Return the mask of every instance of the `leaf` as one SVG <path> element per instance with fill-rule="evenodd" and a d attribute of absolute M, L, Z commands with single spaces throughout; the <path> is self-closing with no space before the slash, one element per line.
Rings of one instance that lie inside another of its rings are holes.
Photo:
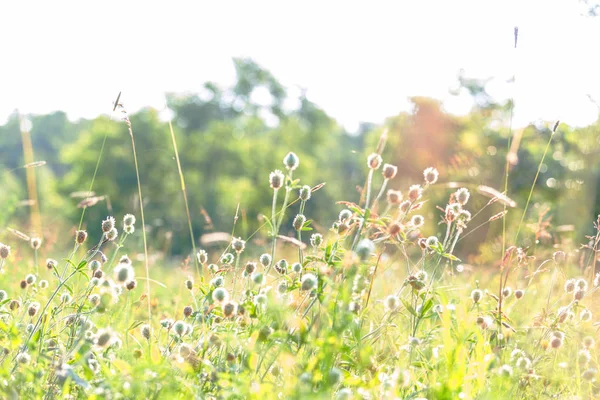
<path fill-rule="evenodd" d="M 413 316 L 418 317 L 418 316 L 416 312 L 413 307 L 409 304 L 403 299 L 401 299 L 402 302 L 405 307 Z"/>
<path fill-rule="evenodd" d="M 85 260 L 83 260 L 76 268 L 78 271 L 82 269 L 87 265 L 87 261 Z"/>
<path fill-rule="evenodd" d="M 442 256 L 449 259 L 453 261 L 459 261 L 461 260 L 452 254 L 448 253 L 443 253 Z"/>

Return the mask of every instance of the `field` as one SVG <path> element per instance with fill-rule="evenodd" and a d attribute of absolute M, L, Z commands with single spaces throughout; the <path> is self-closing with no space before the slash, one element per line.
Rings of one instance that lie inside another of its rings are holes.
<path fill-rule="evenodd" d="M 527 202 L 518 208 L 506 194 L 487 188 L 488 199 L 480 209 L 472 209 L 470 189 L 448 187 L 444 204 L 427 204 L 429 192 L 444 179 L 435 168 L 426 168 L 421 179 L 404 188 L 387 187 L 400 171 L 382 158 L 388 137 L 384 131 L 374 151 L 362 162 L 367 179 L 358 183 L 361 193 L 329 205 L 340 212 L 337 220 L 313 222 L 305 207 L 326 189 L 327 185 L 307 186 L 303 180 L 303 161 L 290 151 L 276 169 L 258 183 L 272 197 L 271 215 L 261 215 L 258 230 L 241 236 L 239 206 L 232 215 L 231 233 L 214 238 L 210 253 L 197 246 L 186 196 L 189 256 L 179 263 L 153 254 L 147 242 L 142 201 L 136 214 L 106 215 L 101 223 L 87 229 L 101 240 L 92 242 L 83 228 L 87 209 L 96 206 L 94 197 L 84 199 L 80 224 L 65 232 L 74 247 L 65 250 L 10 227 L 0 246 L 0 307 L 0 386 L 3 398 L 248 398 L 423 399 L 592 398 L 598 394 L 595 310 L 593 299 L 600 281 L 595 271 L 599 239 L 598 221 L 588 222 L 595 229 L 584 246 L 542 245 L 543 219 L 533 229 L 523 223 L 538 177 L 533 180 Z M 502 228 L 496 260 L 484 265 L 465 264 L 454 253 L 459 241 L 490 223 Z M 131 140 L 121 143 L 138 170 L 134 126 L 125 118 Z M 519 224 L 506 228 L 505 219 L 508 210 L 523 214 Z M 535 236 L 537 241 L 527 248 L 516 247 L 520 235 Z M 436 218 L 426 218 L 419 213 L 426 206 L 435 207 Z M 477 216 L 491 207 L 496 212 L 483 220 Z M 425 236 L 420 232 L 429 227 L 439 236 Z M 137 172 L 138 201 L 144 197 Z M 182 196 L 187 192 L 180 168 Z M 24 166 L 43 169 L 43 162 Z"/>

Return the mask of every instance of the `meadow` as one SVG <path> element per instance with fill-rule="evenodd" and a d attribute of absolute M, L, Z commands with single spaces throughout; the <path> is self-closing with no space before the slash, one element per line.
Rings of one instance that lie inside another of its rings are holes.
<path fill-rule="evenodd" d="M 518 205 L 508 196 L 509 168 L 507 160 L 504 191 L 479 186 L 476 190 L 450 184 L 452 177 L 441 176 L 434 165 L 425 169 L 419 179 L 402 188 L 390 184 L 403 171 L 383 158 L 390 133 L 385 129 L 362 162 L 365 182 L 346 182 L 361 189 L 329 205 L 338 218 L 313 222 L 308 206 L 327 190 L 327 183 L 309 185 L 303 180 L 304 164 L 292 147 L 271 173 L 262 177 L 257 188 L 270 196 L 269 213 L 259 215 L 256 231 L 242 230 L 239 204 L 231 213 L 230 233 L 214 235 L 208 252 L 197 240 L 190 210 L 175 135 L 171 131 L 179 173 L 180 194 L 184 200 L 189 238 L 181 243 L 188 256 L 179 262 L 156 256 L 148 242 L 134 124 L 125 116 L 129 137 L 122 137 L 121 150 L 127 153 L 136 174 L 137 203 L 130 213 L 103 216 L 102 223 L 86 226 L 86 210 L 100 207 L 96 196 L 85 197 L 80 204 L 80 222 L 61 233 L 73 246 L 66 250 L 16 227 L 8 227 L 0 245 L 0 348 L 0 390 L 4 398 L 66 398 L 331 399 L 468 399 L 595 398 L 599 392 L 594 295 L 600 283 L 596 268 L 600 221 L 588 221 L 589 242 L 578 244 L 543 241 L 549 222 L 541 217 L 531 225 L 526 218 L 542 166 L 559 124 L 546 131 L 548 141 L 524 203 Z M 455 254 L 460 241 L 493 224 L 501 234 L 492 240 L 501 248 L 487 264 L 466 263 Z M 446 193 L 443 203 L 430 204 L 429 193 L 435 188 Z M 101 172 L 101 149 L 89 190 Z M 473 196 L 486 198 L 481 207 L 473 208 Z M 505 223 L 508 212 L 517 214 L 516 224 Z M 35 170 L 45 167 L 43 161 L 23 166 Z M 531 245 L 521 246 L 523 236 L 529 237 Z M 432 206 L 436 216 L 421 211 Z"/>

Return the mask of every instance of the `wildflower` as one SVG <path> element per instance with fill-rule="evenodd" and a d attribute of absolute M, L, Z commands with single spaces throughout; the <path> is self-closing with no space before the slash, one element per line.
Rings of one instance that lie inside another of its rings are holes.
<path fill-rule="evenodd" d="M 223 311 L 223 315 L 227 318 L 234 316 L 236 313 L 237 307 L 237 303 L 233 302 L 234 301 L 225 302 L 222 306 Z"/>
<path fill-rule="evenodd" d="M 384 304 L 385 304 L 385 308 L 390 311 L 394 311 L 399 307 L 400 303 L 399 298 L 394 295 L 390 295 L 385 299 Z"/>
<path fill-rule="evenodd" d="M 231 244 L 231 246 L 237 254 L 239 254 L 243 252 L 245 248 L 246 242 L 240 238 L 233 238 Z"/>
<path fill-rule="evenodd" d="M 0 257 L 1 259 L 5 259 L 9 257 L 10 255 L 10 247 L 2 243 L 0 243 Z"/>
<path fill-rule="evenodd" d="M 287 274 L 288 264 L 288 262 L 284 259 L 280 259 L 275 265 L 275 270 L 282 275 Z"/>
<path fill-rule="evenodd" d="M 160 325 L 164 328 L 168 330 L 170 330 L 174 323 L 175 322 L 171 319 L 163 319 L 160 321 Z"/>
<path fill-rule="evenodd" d="M 101 298 L 99 294 L 91 294 L 88 299 L 93 306 L 97 306 L 100 302 Z"/>
<path fill-rule="evenodd" d="M 353 214 L 351 213 L 353 212 L 347 209 L 343 209 L 339 214 L 338 218 L 339 222 L 345 222 L 351 218 Z"/>
<path fill-rule="evenodd" d="M 507 298 L 511 296 L 512 294 L 512 289 L 509 287 L 505 287 L 502 292 L 502 296 L 505 298 Z"/>
<path fill-rule="evenodd" d="M 301 280 L 301 290 L 306 291 L 312 290 L 312 289 L 316 287 L 318 282 L 318 279 L 314 274 L 308 273 L 304 275 L 303 276 Z"/>
<path fill-rule="evenodd" d="M 280 281 L 277 287 L 277 289 L 278 293 L 282 294 L 286 293 L 288 289 L 288 285 L 286 281 Z"/>
<path fill-rule="evenodd" d="M 596 380 L 597 370 L 593 368 L 590 368 L 582 373 L 582 378 L 587 381 L 592 382 Z"/>
<path fill-rule="evenodd" d="M 232 264 L 235 259 L 234 255 L 230 253 L 226 253 L 220 258 L 220 262 L 225 265 L 229 265 Z"/>
<path fill-rule="evenodd" d="M 456 220 L 465 224 L 471 221 L 472 216 L 470 212 L 466 210 L 460 210 L 457 216 L 456 215 Z"/>
<path fill-rule="evenodd" d="M 26 280 L 22 280 L 20 283 L 20 288 L 23 289 L 27 288 L 27 282 Z"/>
<path fill-rule="evenodd" d="M 557 310 L 557 314 L 558 322 L 562 323 L 566 321 L 569 316 L 570 311 L 568 307 L 561 307 Z"/>
<path fill-rule="evenodd" d="M 94 271 L 93 277 L 99 279 L 101 279 L 103 276 L 104 275 L 102 270 L 101 269 L 97 269 L 99 270 Z"/>
<path fill-rule="evenodd" d="M 266 254 L 262 254 L 259 258 L 259 261 L 263 267 L 267 267 L 271 264 L 272 260 L 271 256 L 269 254 L 265 253 Z"/>
<path fill-rule="evenodd" d="M 401 202 L 399 206 L 399 210 L 403 213 L 407 214 L 410 210 L 411 205 L 411 201 L 409 200 L 404 200 L 406 201 Z"/>
<path fill-rule="evenodd" d="M 516 299 L 521 299 L 524 295 L 524 290 L 519 289 L 515 291 L 515 295 Z"/>
<path fill-rule="evenodd" d="M 389 164 L 383 164 L 382 174 L 385 179 L 392 179 L 396 176 L 398 168 L 396 166 Z"/>
<path fill-rule="evenodd" d="M 49 258 L 46 261 L 46 266 L 48 270 L 52 270 L 56 268 L 58 264 L 57 261 Z"/>
<path fill-rule="evenodd" d="M 303 201 L 307 201 L 311 198 L 312 190 L 311 192 L 311 187 L 307 185 L 303 185 L 299 190 L 299 198 Z"/>
<path fill-rule="evenodd" d="M 187 325 L 184 321 L 178 320 L 173 325 L 173 331 L 180 337 L 185 335 L 187 330 Z"/>
<path fill-rule="evenodd" d="M 470 197 L 470 192 L 465 188 L 460 188 L 454 193 L 454 197 L 457 202 L 463 206 L 467 203 Z"/>
<path fill-rule="evenodd" d="M 41 247 L 42 241 L 42 239 L 36 237 L 32 237 L 30 241 L 30 243 L 31 247 L 35 250 L 37 250 Z"/>
<path fill-rule="evenodd" d="M 289 171 L 293 171 L 297 168 L 299 164 L 299 160 L 298 156 L 294 153 L 290 152 L 284 157 L 283 162 L 285 166 Z"/>
<path fill-rule="evenodd" d="M 219 288 L 221 287 L 217 288 L 213 291 L 212 296 L 213 301 L 220 303 L 227 301 L 229 297 L 229 293 L 228 292 L 225 288 Z"/>
<path fill-rule="evenodd" d="M 4 290 L 0 290 L 0 302 L 4 301 L 8 296 L 6 291 Z"/>
<path fill-rule="evenodd" d="M 133 268 L 130 264 L 124 263 L 119 263 L 115 268 L 114 272 L 116 281 L 122 284 L 132 281 L 134 278 L 134 272 Z"/>
<path fill-rule="evenodd" d="M 586 322 L 591 320 L 592 318 L 592 314 L 589 310 L 585 309 L 581 311 L 580 315 L 580 319 L 582 322 Z"/>
<path fill-rule="evenodd" d="M 409 187 L 408 194 L 408 199 L 412 202 L 414 202 L 418 200 L 422 197 L 423 189 L 420 185 L 413 185 Z"/>
<path fill-rule="evenodd" d="M 261 293 L 261 294 L 256 295 L 254 298 L 254 302 L 257 304 L 261 304 L 263 305 L 267 303 L 267 299 L 268 300 L 266 295 Z"/>
<path fill-rule="evenodd" d="M 553 336 L 550 340 L 550 345 L 553 349 L 557 349 L 561 347 L 563 344 L 563 338 L 558 336 Z"/>
<path fill-rule="evenodd" d="M 337 368 L 333 367 L 329 372 L 328 377 L 329 382 L 331 385 L 335 385 L 339 384 L 342 380 L 343 376 L 342 371 Z"/>
<path fill-rule="evenodd" d="M 397 190 L 389 189 L 387 192 L 386 196 L 388 204 L 393 205 L 398 204 L 402 201 L 403 197 L 402 193 L 401 192 Z"/>
<path fill-rule="evenodd" d="M 126 226 L 132 226 L 134 225 L 136 221 L 136 217 L 134 215 L 130 214 L 126 214 L 123 218 L 123 225 Z"/>
<path fill-rule="evenodd" d="M 285 176 L 283 174 L 280 170 L 276 170 L 272 172 L 271 172 L 269 177 L 270 187 L 275 190 L 276 190 L 280 189 L 283 185 Z"/>
<path fill-rule="evenodd" d="M 298 263 L 294 263 L 291 268 L 294 273 L 299 274 L 301 273 L 303 268 L 302 269 L 302 264 Z"/>
<path fill-rule="evenodd" d="M 381 165 L 382 161 L 382 159 L 380 155 L 376 153 L 373 153 L 368 156 L 367 161 L 368 168 L 374 170 L 378 169 Z"/>
<path fill-rule="evenodd" d="M 33 316 L 36 314 L 40 307 L 40 304 L 36 302 L 32 302 L 29 306 L 28 308 L 28 312 L 29 316 Z"/>
<path fill-rule="evenodd" d="M 115 228 L 113 228 L 103 234 L 106 240 L 111 241 L 115 241 L 118 236 L 118 230 Z"/>
<path fill-rule="evenodd" d="M 476 289 L 471 292 L 471 298 L 474 303 L 478 303 L 481 299 L 483 297 L 483 293 L 480 289 Z"/>
<path fill-rule="evenodd" d="M 33 285 L 36 281 L 36 276 L 32 274 L 28 274 L 25 279 L 25 282 L 29 285 Z"/>
<path fill-rule="evenodd" d="M 193 286 L 193 281 L 191 277 L 185 281 L 185 285 L 188 290 L 192 290 Z"/>
<path fill-rule="evenodd" d="M 132 281 L 126 282 L 125 287 L 129 290 L 133 290 L 137 286 L 137 282 L 134 278 Z"/>
<path fill-rule="evenodd" d="M 211 280 L 211 284 L 215 287 L 222 287 L 224 284 L 224 279 L 222 276 L 218 276 Z"/>
<path fill-rule="evenodd" d="M 477 322 L 483 330 L 492 328 L 494 324 L 494 320 L 489 316 L 486 316 L 482 317 L 478 317 Z"/>
<path fill-rule="evenodd" d="M 188 306 L 184 307 L 183 313 L 185 317 L 189 317 L 193 312 L 193 308 L 191 306 Z"/>
<path fill-rule="evenodd" d="M 123 227 L 123 231 L 128 235 L 133 234 L 135 232 L 135 228 L 134 225 L 126 225 Z"/>
<path fill-rule="evenodd" d="M 595 342 L 594 338 L 590 336 L 587 336 L 583 338 L 582 343 L 583 347 L 587 349 L 594 347 L 595 343 Z"/>
<path fill-rule="evenodd" d="M 423 172 L 425 183 L 429 185 L 435 184 L 437 182 L 439 175 L 439 173 L 436 168 L 432 167 L 428 167 Z"/>
<path fill-rule="evenodd" d="M 322 235 L 318 233 L 315 233 L 311 235 L 310 239 L 310 243 L 313 248 L 317 248 L 321 245 L 323 241 L 323 237 Z"/>
<path fill-rule="evenodd" d="M 151 329 L 150 325 L 146 324 L 145 324 L 141 326 L 140 330 L 142 337 L 143 337 L 148 340 L 150 340 L 151 336 Z"/>
<path fill-rule="evenodd" d="M 566 259 L 566 255 L 564 251 L 560 251 L 560 250 L 553 253 L 553 259 L 554 263 L 558 265 L 562 265 L 565 261 Z"/>
<path fill-rule="evenodd" d="M 571 293 L 575 290 L 576 284 L 574 283 L 576 283 L 575 279 L 569 279 L 565 282 L 564 289 L 566 293 Z"/>
<path fill-rule="evenodd" d="M 104 233 L 106 233 L 115 228 L 115 218 L 111 216 L 109 216 L 104 220 L 103 220 L 101 224 L 101 228 Z"/>
<path fill-rule="evenodd" d="M 532 364 L 531 360 L 527 357 L 519 357 L 516 362 L 515 364 L 517 368 L 522 368 L 520 369 L 528 370 L 530 369 Z"/>
<path fill-rule="evenodd" d="M 387 230 L 391 237 L 394 237 L 400 233 L 402 229 L 402 226 L 396 222 L 393 222 L 388 225 L 388 229 Z"/>
<path fill-rule="evenodd" d="M 207 268 L 209 271 L 210 272 L 214 274 L 219 271 L 219 269 L 218 265 L 214 264 L 209 264 Z"/>
<path fill-rule="evenodd" d="M 425 243 L 428 248 L 432 248 L 437 247 L 437 246 L 439 242 L 438 238 L 434 236 L 431 236 L 426 239 Z"/>
<path fill-rule="evenodd" d="M 28 353 L 24 352 L 22 352 L 18 354 L 16 359 L 19 364 L 27 364 L 30 362 L 31 358 L 31 357 Z"/>
<path fill-rule="evenodd" d="M 14 311 L 21 307 L 21 303 L 20 301 L 15 299 L 16 300 L 11 300 L 9 304 L 9 309 L 12 311 Z"/>
<path fill-rule="evenodd" d="M 102 265 L 99 260 L 93 260 L 88 264 L 88 268 L 92 271 L 96 271 L 100 269 L 101 269 Z"/>
<path fill-rule="evenodd" d="M 262 273 L 258 272 L 255 272 L 251 274 L 251 278 L 252 282 L 258 285 L 260 285 L 264 284 L 265 280 L 264 276 Z"/>
<path fill-rule="evenodd" d="M 66 304 L 70 303 L 72 299 L 72 296 L 68 293 L 63 293 L 60 298 L 61 303 Z"/>
<path fill-rule="evenodd" d="M 411 219 L 411 224 L 413 227 L 418 229 L 424 225 L 424 217 L 420 215 L 414 215 Z"/>
<path fill-rule="evenodd" d="M 574 300 L 580 301 L 581 300 L 582 300 L 585 295 L 585 290 L 579 289 L 578 289 L 574 292 L 573 296 Z"/>
<path fill-rule="evenodd" d="M 82 245 L 87 239 L 88 234 L 87 233 L 85 230 L 77 230 L 75 233 L 75 241 L 77 245 Z"/>
<path fill-rule="evenodd" d="M 577 280 L 575 286 L 576 284 L 577 289 L 584 290 L 582 291 L 587 291 L 588 287 L 587 281 L 584 279 L 581 278 Z"/>
<path fill-rule="evenodd" d="M 364 261 L 369 258 L 374 251 L 375 250 L 375 246 L 373 242 L 371 240 L 367 239 L 362 239 L 358 244 L 356 249 L 356 253 L 359 257 L 360 259 Z"/>
<path fill-rule="evenodd" d="M 293 222 L 293 226 L 296 231 L 298 231 L 302 230 L 303 227 L 306 222 L 306 217 L 302 214 L 297 214 L 294 219 Z"/>

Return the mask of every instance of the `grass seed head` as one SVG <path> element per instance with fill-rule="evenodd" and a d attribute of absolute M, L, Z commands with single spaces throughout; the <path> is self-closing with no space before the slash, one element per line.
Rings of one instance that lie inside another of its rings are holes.
<path fill-rule="evenodd" d="M 367 161 L 367 165 L 369 169 L 376 170 L 381 166 L 382 162 L 382 158 L 379 154 L 375 153 L 373 153 L 368 156 Z"/>
<path fill-rule="evenodd" d="M 271 172 L 269 176 L 269 180 L 270 186 L 273 190 L 277 190 L 281 188 L 283 185 L 285 177 L 284 177 L 283 173 L 279 170 L 274 170 L 276 171 Z"/>
<path fill-rule="evenodd" d="M 300 161 L 298 156 L 294 153 L 290 152 L 284 157 L 283 162 L 284 166 L 290 171 L 294 171 L 299 165 Z"/>

